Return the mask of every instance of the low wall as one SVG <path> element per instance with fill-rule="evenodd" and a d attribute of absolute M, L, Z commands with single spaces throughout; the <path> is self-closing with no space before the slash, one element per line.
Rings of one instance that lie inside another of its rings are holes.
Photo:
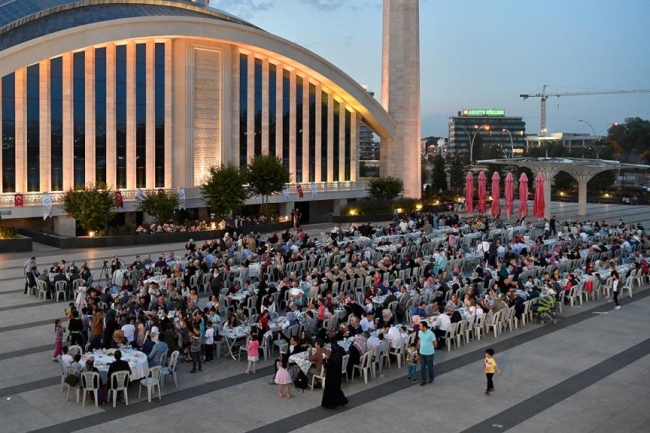
<path fill-rule="evenodd" d="M 65 237 L 39 232 L 33 232 L 21 229 L 20 233 L 31 238 L 30 241 L 30 252 L 31 250 L 31 240 L 61 249 L 117 247 L 137 245 L 149 245 L 173 243 L 184 243 L 191 238 L 198 241 L 220 238 L 224 235 L 225 231 L 219 230 L 201 231 L 197 232 L 144 234 L 136 235 L 109 236 L 87 237 Z M 263 224 L 251 226 L 246 226 L 242 227 L 241 232 L 246 233 L 254 232 L 267 233 L 275 231 L 283 231 L 292 227 L 291 222 L 281 222 L 279 223 Z"/>
<path fill-rule="evenodd" d="M 0 239 L 0 253 L 28 252 L 32 251 L 33 244 L 33 240 L 31 238 L 19 235 L 19 237 L 14 239 Z"/>

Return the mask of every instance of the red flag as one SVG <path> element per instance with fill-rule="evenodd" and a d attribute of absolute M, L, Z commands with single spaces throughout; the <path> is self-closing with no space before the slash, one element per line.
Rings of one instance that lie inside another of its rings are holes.
<path fill-rule="evenodd" d="M 121 191 L 117 191 L 115 192 L 116 206 L 118 208 L 123 208 L 123 197 Z"/>
<path fill-rule="evenodd" d="M 22 193 L 18 193 L 14 195 L 14 203 L 15 207 L 23 207 L 24 199 L 24 197 Z"/>
<path fill-rule="evenodd" d="M 303 197 L 303 190 L 301 185 L 299 183 L 297 186 L 297 191 L 300 199 L 304 198 Z"/>

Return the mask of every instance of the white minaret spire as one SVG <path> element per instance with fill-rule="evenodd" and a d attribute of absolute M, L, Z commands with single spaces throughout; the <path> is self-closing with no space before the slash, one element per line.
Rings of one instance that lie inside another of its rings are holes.
<path fill-rule="evenodd" d="M 383 45 L 382 68 L 382 86 L 381 103 L 395 121 L 396 125 L 394 137 L 388 140 L 383 140 L 381 151 L 381 175 L 401 178 L 404 182 L 404 197 L 421 198 L 421 156 L 420 73 L 419 30 L 419 0 L 383 0 Z"/>

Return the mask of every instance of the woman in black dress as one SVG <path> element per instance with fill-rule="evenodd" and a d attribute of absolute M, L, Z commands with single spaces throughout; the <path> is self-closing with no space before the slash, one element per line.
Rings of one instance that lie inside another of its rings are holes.
<path fill-rule="evenodd" d="M 348 401 L 341 388 L 342 370 L 342 364 L 344 353 L 343 347 L 339 346 L 336 340 L 332 337 L 331 342 L 331 352 L 325 363 L 326 375 L 322 400 L 321 407 L 331 409 L 347 405 Z"/>

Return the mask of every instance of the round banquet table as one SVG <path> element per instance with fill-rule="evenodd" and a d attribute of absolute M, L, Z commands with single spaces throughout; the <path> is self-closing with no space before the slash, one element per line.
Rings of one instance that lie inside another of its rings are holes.
<path fill-rule="evenodd" d="M 147 355 L 139 351 L 129 349 L 121 350 L 122 354 L 122 360 L 127 361 L 131 369 L 131 380 L 138 380 L 146 377 L 149 368 L 148 365 Z M 115 351 L 114 349 L 107 350 L 103 349 L 92 353 L 87 353 L 82 356 L 82 365 L 90 357 L 94 357 L 94 365 L 99 371 L 102 379 L 104 383 L 107 383 L 107 377 L 109 365 L 115 361 L 115 357 L 113 355 Z"/>

